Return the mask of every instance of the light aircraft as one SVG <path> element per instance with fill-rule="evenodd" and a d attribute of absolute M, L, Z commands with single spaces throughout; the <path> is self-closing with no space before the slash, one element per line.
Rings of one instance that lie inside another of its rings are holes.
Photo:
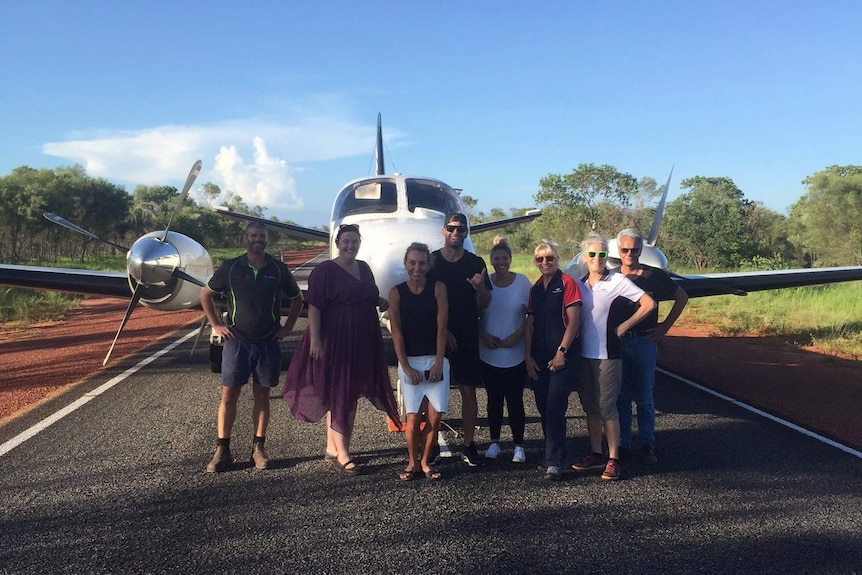
<path fill-rule="evenodd" d="M 688 297 L 701 297 L 719 295 L 732 295 L 745 296 L 748 292 L 858 280 L 862 280 L 862 266 L 847 266 L 845 267 L 817 268 L 722 273 L 695 275 L 681 275 L 669 272 L 673 280 L 686 291 Z M 656 245 L 660 225 L 673 172 L 672 168 L 659 203 L 649 232 L 645 238 L 639 258 L 640 263 L 667 270 L 668 264 L 667 258 Z M 587 273 L 579 252 L 564 266 L 564 271 L 575 278 L 581 278 Z M 609 240 L 607 268 L 617 268 L 621 263 L 616 237 Z"/>
<path fill-rule="evenodd" d="M 260 222 L 294 238 L 327 241 L 332 258 L 337 254 L 335 238 L 340 225 L 358 224 L 362 240 L 357 258 L 368 263 L 372 270 L 381 296 L 387 298 L 391 287 L 408 279 L 403 262 L 406 248 L 413 242 L 424 242 L 433 251 L 444 246 L 442 231 L 447 214 L 455 212 L 468 213 L 457 190 L 434 178 L 385 174 L 381 115 L 378 115 L 376 147 L 376 174 L 348 182 L 334 200 L 328 232 L 264 219 L 218 207 L 214 208 L 219 215 L 231 219 Z M 541 210 L 528 210 L 524 215 L 469 225 L 470 234 L 526 222 L 541 216 Z M 475 251 L 469 234 L 464 243 L 465 250 Z"/>
<path fill-rule="evenodd" d="M 445 217 L 448 212 L 466 212 L 457 190 L 434 178 L 385 175 L 381 118 L 378 114 L 375 176 L 358 179 L 347 184 L 334 200 L 329 232 L 255 217 L 221 208 L 215 209 L 221 216 L 243 221 L 259 221 L 288 235 L 302 239 L 318 240 L 329 243 L 331 255 L 337 253 L 333 240 L 340 224 L 359 224 L 362 240 L 359 258 L 369 262 L 382 296 L 387 297 L 391 286 L 407 279 L 402 261 L 406 247 L 413 241 L 426 242 L 432 250 L 443 245 L 442 230 Z M 127 273 L 27 266 L 0 265 L 0 285 L 131 298 L 126 314 L 114 340 L 114 344 L 137 303 L 162 311 L 173 311 L 198 307 L 200 290 L 213 273 L 213 264 L 209 253 L 195 240 L 170 230 L 170 222 L 165 230 L 146 234 L 128 248 L 107 241 L 54 214 L 45 214 L 46 218 L 57 224 L 96 240 L 105 242 L 127 251 Z M 538 209 L 524 215 L 470 226 L 473 233 L 529 221 L 542 214 Z M 191 170 L 174 212 L 179 209 L 201 168 L 199 160 Z M 468 236 L 464 247 L 473 251 L 473 245 Z M 105 359 L 106 363 L 113 348 L 113 343 Z M 211 352 L 214 370 L 216 365 Z"/>

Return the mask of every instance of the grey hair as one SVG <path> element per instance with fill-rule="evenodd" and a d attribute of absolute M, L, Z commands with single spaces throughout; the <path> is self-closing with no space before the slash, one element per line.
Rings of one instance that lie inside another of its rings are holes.
<path fill-rule="evenodd" d="M 607 251 L 609 245 L 607 239 L 601 235 L 595 232 L 590 232 L 581 243 L 581 252 L 587 251 L 588 246 L 595 244 L 601 244 L 604 251 Z"/>
<path fill-rule="evenodd" d="M 616 237 L 618 243 L 620 239 L 626 237 L 633 238 L 636 243 L 635 247 L 639 248 L 643 247 L 644 241 L 643 237 L 637 229 L 631 228 L 627 228 L 620 231 Z"/>

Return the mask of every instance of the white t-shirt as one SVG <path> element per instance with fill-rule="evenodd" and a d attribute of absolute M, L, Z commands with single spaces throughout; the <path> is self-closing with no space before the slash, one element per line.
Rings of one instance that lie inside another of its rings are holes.
<path fill-rule="evenodd" d="M 494 285 L 490 304 L 483 311 L 480 326 L 480 330 L 502 339 L 516 331 L 524 324 L 530 290 L 532 286 L 528 278 L 521 274 L 515 273 L 515 280 L 507 287 L 501 287 Z M 523 336 L 512 348 L 489 349 L 480 341 L 479 351 L 481 360 L 490 365 L 503 368 L 516 366 L 524 361 L 525 346 Z"/>
<path fill-rule="evenodd" d="M 611 305 L 617 297 L 623 297 L 636 302 L 644 295 L 644 291 L 623 275 L 615 272 L 610 271 L 590 289 L 585 281 L 581 281 L 581 290 L 582 308 L 580 317 L 581 339 L 581 356 L 585 358 L 600 359 L 609 359 L 608 343 L 609 331 L 608 321 Z M 618 353 L 611 353 L 618 358 Z M 617 338 L 614 332 L 613 337 Z M 615 330 L 617 326 L 612 326 Z"/>

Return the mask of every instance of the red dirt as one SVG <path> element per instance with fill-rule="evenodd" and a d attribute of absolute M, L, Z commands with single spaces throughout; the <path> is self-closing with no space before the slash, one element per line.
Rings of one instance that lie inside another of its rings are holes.
<path fill-rule="evenodd" d="M 659 348 L 659 365 L 676 374 L 754 406 L 857 449 L 862 449 L 862 419 L 858 415 L 862 404 L 862 362 L 827 355 L 814 348 L 800 348 L 773 337 L 717 337 L 709 335 L 709 325 L 679 325 L 672 329 Z"/>

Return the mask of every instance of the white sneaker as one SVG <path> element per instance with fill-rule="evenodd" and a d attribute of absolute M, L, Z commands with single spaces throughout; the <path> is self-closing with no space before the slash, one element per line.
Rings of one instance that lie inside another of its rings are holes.
<path fill-rule="evenodd" d="M 489 459 L 496 459 L 499 455 L 501 451 L 499 446 L 496 442 L 491 444 L 485 453 L 485 457 Z"/>
<path fill-rule="evenodd" d="M 526 457 L 524 448 L 520 446 L 515 446 L 514 451 L 514 455 L 511 462 L 518 463 L 523 463 L 526 461 Z"/>

